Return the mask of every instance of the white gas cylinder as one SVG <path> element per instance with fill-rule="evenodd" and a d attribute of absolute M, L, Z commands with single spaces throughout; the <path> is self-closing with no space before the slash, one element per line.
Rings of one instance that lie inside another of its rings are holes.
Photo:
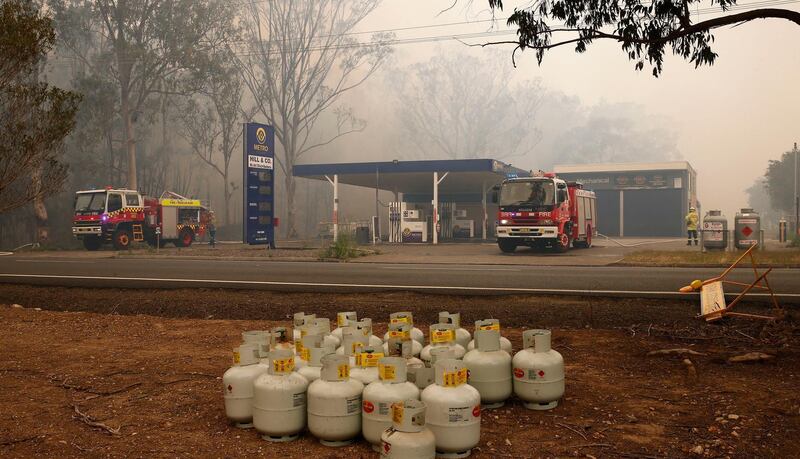
<path fill-rule="evenodd" d="M 365 329 L 365 333 L 368 337 L 368 342 L 369 346 L 376 347 L 381 347 L 383 344 L 383 340 L 379 337 L 375 336 L 372 331 L 372 318 L 364 318 L 354 324 L 357 329 Z"/>
<path fill-rule="evenodd" d="M 316 314 L 306 314 L 302 312 L 298 312 L 293 314 L 293 333 L 292 340 L 294 341 L 301 340 L 302 336 L 299 328 L 303 325 L 313 323 L 316 318 Z"/>
<path fill-rule="evenodd" d="M 253 383 L 256 378 L 267 371 L 267 366 L 259 364 L 258 345 L 253 343 L 244 343 L 233 350 L 233 366 L 225 372 L 222 379 L 224 395 L 224 401 L 226 416 L 240 428 L 253 428 L 252 420 L 253 414 L 252 406 L 253 394 Z"/>
<path fill-rule="evenodd" d="M 431 385 L 424 389 L 421 395 L 421 400 L 427 405 L 426 418 L 428 428 L 434 433 L 436 440 L 437 457 L 450 458 L 461 458 L 469 456 L 472 448 L 478 445 L 480 438 L 480 424 L 481 414 L 480 395 L 478 391 L 467 383 L 468 371 L 463 361 L 452 359 L 438 360 L 435 365 L 435 384 Z"/>
<path fill-rule="evenodd" d="M 269 331 L 263 330 L 250 330 L 248 331 L 242 332 L 242 339 L 244 343 L 252 343 L 257 345 L 257 354 L 261 362 L 265 364 L 268 363 L 268 355 L 270 348 L 271 336 Z"/>
<path fill-rule="evenodd" d="M 351 443 L 359 435 L 361 428 L 362 391 L 364 387 L 362 383 L 349 377 L 350 368 L 347 357 L 330 353 L 322 358 L 322 364 L 321 377 L 309 385 L 308 392 L 308 427 L 311 434 L 318 438 L 323 445 L 330 446 L 343 446 Z"/>
<path fill-rule="evenodd" d="M 270 350 L 290 350 L 294 351 L 294 345 L 290 339 L 291 335 L 288 329 L 284 327 L 274 327 L 270 330 L 271 334 L 271 346 Z"/>
<path fill-rule="evenodd" d="M 422 401 L 410 399 L 399 403 L 393 403 L 391 407 L 392 417 L 392 426 L 383 432 L 381 439 L 381 457 L 388 459 L 434 459 L 436 455 L 436 442 L 434 434 L 425 426 L 425 419 L 426 405 Z"/>
<path fill-rule="evenodd" d="M 420 349 L 424 344 L 425 339 L 424 334 L 419 328 L 414 327 L 413 314 L 409 311 L 390 313 L 389 326 L 391 331 L 391 325 L 396 324 L 408 324 L 410 328 L 410 335 L 412 339 L 420 344 Z M 383 339 L 387 342 L 390 334 L 388 330 Z M 418 356 L 418 353 L 414 354 Z"/>
<path fill-rule="evenodd" d="M 477 389 L 481 396 L 481 403 L 484 408 L 500 408 L 512 393 L 511 356 L 505 351 L 500 348 L 500 335 L 498 330 L 479 330 L 475 331 L 475 337 L 478 347 L 466 353 L 463 360 L 469 371 L 468 383 Z"/>
<path fill-rule="evenodd" d="M 407 382 L 406 361 L 401 357 L 384 357 L 379 360 L 378 367 L 379 380 L 371 383 L 364 388 L 362 399 L 362 433 L 365 439 L 372 444 L 374 451 L 380 451 L 381 437 L 382 433 L 391 426 L 391 404 L 409 399 L 419 399 L 420 390 L 413 383 Z"/>
<path fill-rule="evenodd" d="M 501 329 L 499 319 L 485 319 L 483 320 L 479 320 L 475 322 L 475 333 L 479 330 L 497 330 L 499 333 Z M 501 335 L 500 342 L 501 349 L 511 354 L 513 350 L 511 341 Z M 475 341 L 474 339 L 469 342 L 467 348 L 467 352 L 475 348 Z"/>
<path fill-rule="evenodd" d="M 366 330 L 362 328 L 360 329 L 354 326 L 350 326 L 342 328 L 342 337 L 343 335 L 342 345 L 336 350 L 336 354 L 349 356 L 349 364 L 353 367 L 356 365 L 355 356 L 364 348 L 368 346 L 368 337 L 365 332 Z"/>
<path fill-rule="evenodd" d="M 423 344 L 412 338 L 411 327 L 406 323 L 390 323 L 388 326 L 388 330 L 385 336 L 385 342 L 383 346 L 384 352 L 388 354 L 388 343 L 390 339 L 394 338 L 409 339 L 411 346 L 411 351 L 413 356 L 418 356 L 422 350 Z"/>
<path fill-rule="evenodd" d="M 310 383 L 319 378 L 322 365 L 321 358 L 326 355 L 335 353 L 333 347 L 323 345 L 324 338 L 320 335 L 307 336 L 302 339 L 303 345 L 303 358 L 309 363 L 304 367 L 297 369 L 298 373 L 306 378 Z"/>
<path fill-rule="evenodd" d="M 314 320 L 314 325 L 318 328 L 318 332 L 324 336 L 326 346 L 330 346 L 336 349 L 341 345 L 341 337 L 336 337 L 331 334 L 331 330 L 330 319 L 326 318 L 318 318 Z"/>
<path fill-rule="evenodd" d="M 466 352 L 465 348 L 455 342 L 455 326 L 452 324 L 445 324 L 441 323 L 430 326 L 430 344 L 425 346 L 420 353 L 420 358 L 424 361 L 431 361 L 430 354 L 432 349 L 440 347 L 445 347 L 452 350 L 456 359 L 462 359 Z"/>
<path fill-rule="evenodd" d="M 330 333 L 341 340 L 343 339 L 342 334 L 342 328 L 348 326 L 353 322 L 357 322 L 357 315 L 355 311 L 349 311 L 345 312 L 337 312 L 337 327 Z"/>
<path fill-rule="evenodd" d="M 461 327 L 460 318 L 460 313 L 450 313 L 446 311 L 439 312 L 439 323 L 452 324 L 455 330 L 455 342 L 465 348 L 465 350 L 472 338 L 470 333 L 465 329 Z"/>
<path fill-rule="evenodd" d="M 357 380 L 361 381 L 365 386 L 379 379 L 378 368 L 378 361 L 385 356 L 382 352 L 378 352 L 376 348 L 368 346 L 363 348 L 360 352 L 355 355 L 355 366 L 351 368 L 350 377 Z"/>
<path fill-rule="evenodd" d="M 524 401 L 526 408 L 534 410 L 545 410 L 555 408 L 565 392 L 565 375 L 563 358 L 559 352 L 551 349 L 551 332 L 547 330 L 525 330 L 523 334 L 523 349 L 515 354 L 512 361 L 513 371 L 513 388 L 515 395 Z"/>
<path fill-rule="evenodd" d="M 309 384 L 307 379 L 294 371 L 294 356 L 292 352 L 287 350 L 270 351 L 268 373 L 260 375 L 255 381 L 253 387 L 254 392 L 253 405 L 253 424 L 257 431 L 261 433 L 263 439 L 275 442 L 282 442 L 295 440 L 306 425 L 306 392 Z"/>
<path fill-rule="evenodd" d="M 433 367 L 438 360 L 449 359 L 454 359 L 455 357 L 453 350 L 447 347 L 439 347 L 431 349 L 431 360 L 427 362 L 422 362 L 422 365 L 408 366 L 408 380 L 414 383 L 418 388 L 422 390 L 435 382 L 434 371 Z"/>

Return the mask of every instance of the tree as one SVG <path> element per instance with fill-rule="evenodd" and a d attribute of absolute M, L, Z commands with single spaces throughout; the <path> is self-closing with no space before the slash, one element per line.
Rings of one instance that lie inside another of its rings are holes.
<path fill-rule="evenodd" d="M 514 44 L 518 50 L 534 49 L 540 65 L 546 52 L 557 47 L 574 45 L 576 52 L 583 53 L 594 40 L 610 40 L 620 43 L 623 51 L 635 64 L 637 70 L 643 69 L 646 61 L 652 68 L 653 75 L 658 76 L 662 71 L 664 56 L 668 46 L 674 54 L 693 62 L 696 67 L 713 64 L 718 56 L 711 47 L 714 41 L 713 30 L 720 27 L 741 24 L 758 19 L 784 19 L 800 25 L 800 12 L 776 8 L 757 8 L 739 12 L 732 12 L 737 9 L 737 0 L 712 0 L 715 12 L 723 14 L 704 21 L 693 22 L 692 11 L 703 4 L 704 0 L 639 1 L 634 0 L 539 0 L 513 12 L 507 23 L 518 27 L 518 40 L 494 42 L 489 44 Z M 490 8 L 503 10 L 503 0 L 488 0 Z"/>
<path fill-rule="evenodd" d="M 37 74 L 39 62 L 52 48 L 55 41 L 55 35 L 51 19 L 43 16 L 30 2 L 15 0 L 0 1 L 0 55 L 4 56 L 0 61 L 0 214 L 59 192 L 67 176 L 67 168 L 60 160 L 60 153 L 65 138 L 73 128 L 80 98 L 78 94 L 41 83 L 31 76 Z"/>
<path fill-rule="evenodd" d="M 218 21 L 227 19 L 230 5 L 218 0 L 96 0 L 89 2 L 80 2 L 73 0 L 54 1 L 54 9 L 65 25 L 71 25 L 70 19 L 81 16 L 73 13 L 75 9 L 86 9 L 90 17 L 90 30 L 99 36 L 99 46 L 88 50 L 80 45 L 83 32 L 75 33 L 65 30 L 63 36 L 66 43 L 87 68 L 87 72 L 101 79 L 113 81 L 118 90 L 119 110 L 127 159 L 127 187 L 137 189 L 137 140 L 135 123 L 158 109 L 151 97 L 156 94 L 184 91 L 179 86 L 184 75 L 194 63 L 195 56 L 205 51 L 207 33 Z"/>
<path fill-rule="evenodd" d="M 770 160 L 764 178 L 765 185 L 769 196 L 772 208 L 782 212 L 788 215 L 794 215 L 794 188 L 795 166 L 795 153 L 792 151 L 788 151 L 783 154 L 779 160 Z"/>
<path fill-rule="evenodd" d="M 276 156 L 277 162 L 284 176 L 287 212 L 287 236 L 296 237 L 295 182 L 292 173 L 293 167 L 303 155 L 312 150 L 329 144 L 340 137 L 364 129 L 364 123 L 356 118 L 350 110 L 335 106 L 341 96 L 361 84 L 377 70 L 391 51 L 385 43 L 392 35 L 376 34 L 370 43 L 357 43 L 351 32 L 379 4 L 380 0 L 264 0 L 248 3 L 250 10 L 245 16 L 245 35 L 248 51 L 239 56 L 238 65 L 248 88 L 254 96 L 258 111 L 275 130 L 276 139 L 282 148 L 282 156 Z M 336 116 L 336 132 L 325 137 L 314 129 L 321 116 L 330 111 Z"/>
<path fill-rule="evenodd" d="M 443 57 L 437 56 L 424 63 L 413 65 L 409 71 L 395 72 L 391 78 L 399 99 L 398 115 L 404 131 L 404 138 L 408 139 L 423 157 L 470 158 L 492 158 L 505 159 L 530 153 L 540 137 L 535 127 L 535 117 L 542 91 L 539 80 L 509 86 L 510 71 L 490 58 L 483 59 L 463 54 L 451 54 Z"/>

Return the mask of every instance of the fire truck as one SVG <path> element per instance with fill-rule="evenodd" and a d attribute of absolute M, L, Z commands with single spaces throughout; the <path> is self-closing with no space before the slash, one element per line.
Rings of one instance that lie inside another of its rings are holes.
<path fill-rule="evenodd" d="M 583 189 L 582 183 L 562 180 L 552 173 L 540 172 L 531 177 L 507 179 L 494 189 L 493 200 L 499 206 L 496 232 L 499 249 L 505 253 L 513 253 L 517 246 L 525 245 L 535 248 L 551 248 L 559 252 L 566 252 L 571 246 L 589 248 L 592 244 L 592 238 L 596 236 L 597 218 L 595 192 Z"/>
<path fill-rule="evenodd" d="M 145 241 L 152 246 L 163 246 L 169 242 L 178 247 L 188 247 L 198 237 L 203 235 L 210 216 L 208 209 L 202 205 L 199 200 L 189 199 L 172 192 L 165 192 L 157 199 L 141 195 L 137 190 L 108 188 L 78 191 L 75 196 L 74 206 L 75 210 L 72 229 L 73 235 L 81 241 L 87 250 L 94 251 L 109 243 L 118 250 L 127 250 L 133 242 Z"/>

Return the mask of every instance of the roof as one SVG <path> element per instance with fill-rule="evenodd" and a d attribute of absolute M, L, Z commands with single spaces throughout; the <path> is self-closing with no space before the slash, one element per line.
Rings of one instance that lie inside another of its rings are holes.
<path fill-rule="evenodd" d="M 526 176 L 530 175 L 529 171 L 516 168 L 497 160 L 489 159 L 458 159 L 448 160 L 396 161 L 294 165 L 293 176 L 312 179 L 323 180 L 327 176 L 333 179 L 333 175 L 337 175 L 339 183 L 411 194 L 431 194 L 433 187 L 433 173 L 438 171 L 440 180 L 445 173 L 449 173 L 439 185 L 439 194 L 468 194 L 481 193 L 483 185 L 490 187 L 509 177 Z"/>
<path fill-rule="evenodd" d="M 555 165 L 553 170 L 557 173 L 588 173 L 645 171 L 662 170 L 688 170 L 693 171 L 693 169 L 687 161 L 674 161 L 670 162 L 634 163 L 610 163 L 588 164 L 566 165 Z"/>

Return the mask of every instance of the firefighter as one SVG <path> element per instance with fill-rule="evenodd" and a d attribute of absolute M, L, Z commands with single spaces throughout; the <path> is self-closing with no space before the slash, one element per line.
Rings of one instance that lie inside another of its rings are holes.
<path fill-rule="evenodd" d="M 214 212 L 209 212 L 209 220 L 207 226 L 209 234 L 209 244 L 212 248 L 215 247 L 216 239 L 216 231 L 215 220 L 216 220 Z"/>
<path fill-rule="evenodd" d="M 697 229 L 699 220 L 699 217 L 697 213 L 696 208 L 692 206 L 689 209 L 689 213 L 686 215 L 685 220 L 687 228 L 687 246 L 691 246 L 692 237 L 696 247 L 698 244 L 698 233 Z"/>

